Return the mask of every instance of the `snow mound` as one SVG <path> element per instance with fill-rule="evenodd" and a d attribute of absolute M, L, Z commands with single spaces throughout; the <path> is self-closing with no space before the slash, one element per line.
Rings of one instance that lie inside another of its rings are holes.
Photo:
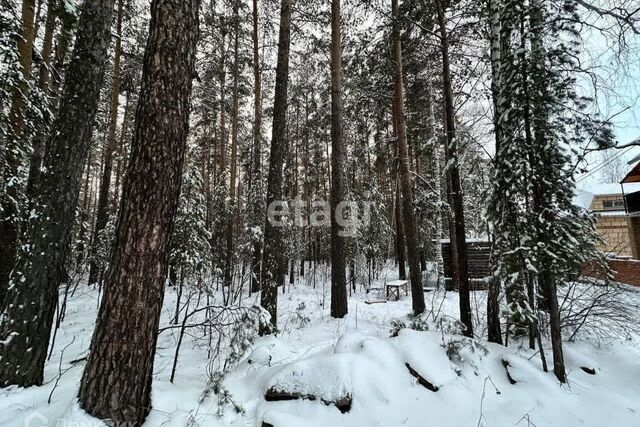
<path fill-rule="evenodd" d="M 352 361 L 349 355 L 336 354 L 328 357 L 316 356 L 286 365 L 267 382 L 267 390 L 298 396 L 313 396 L 326 402 L 334 402 L 351 394 L 352 390 L 351 377 Z"/>

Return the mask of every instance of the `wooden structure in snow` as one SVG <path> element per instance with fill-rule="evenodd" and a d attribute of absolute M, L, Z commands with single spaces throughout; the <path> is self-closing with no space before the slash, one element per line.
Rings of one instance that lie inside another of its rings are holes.
<path fill-rule="evenodd" d="M 491 242 L 486 240 L 470 239 L 467 242 L 468 268 L 469 278 L 474 281 L 481 279 L 485 279 L 491 275 L 491 264 L 490 260 L 491 252 Z M 452 278 L 451 246 L 449 240 L 441 240 L 443 260 L 444 262 L 443 268 L 446 282 Z"/>
<path fill-rule="evenodd" d="M 621 182 L 621 185 L 624 198 L 626 216 L 628 227 L 629 238 L 632 254 L 635 259 L 640 259 L 640 189 L 637 188 L 640 186 L 640 160 L 638 160 L 631 170 Z"/>
<path fill-rule="evenodd" d="M 400 290 L 404 290 L 406 296 L 408 296 L 408 280 L 394 280 L 385 284 L 385 296 L 387 301 L 393 296 L 397 302 L 400 298 Z"/>

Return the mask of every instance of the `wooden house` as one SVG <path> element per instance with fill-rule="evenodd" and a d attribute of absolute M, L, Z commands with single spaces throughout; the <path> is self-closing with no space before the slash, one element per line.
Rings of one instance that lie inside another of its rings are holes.
<path fill-rule="evenodd" d="M 616 184 L 595 184 L 578 190 L 575 201 L 577 205 L 596 214 L 596 228 L 598 233 L 603 240 L 600 247 L 602 251 L 615 257 L 628 258 L 634 256 L 634 248 L 629 218 L 627 213 L 625 191 L 622 187 L 627 187 L 627 191 L 635 191 L 640 197 L 640 181 L 633 183 L 628 185 Z"/>
<path fill-rule="evenodd" d="M 625 205 L 626 219 L 628 227 L 629 243 L 632 255 L 635 259 L 640 259 L 640 161 L 638 161 L 628 174 L 624 178 L 621 183 Z"/>

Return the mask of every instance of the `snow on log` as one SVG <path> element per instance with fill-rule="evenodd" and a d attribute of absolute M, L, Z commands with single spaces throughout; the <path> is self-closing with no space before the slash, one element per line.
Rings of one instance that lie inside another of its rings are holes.
<path fill-rule="evenodd" d="M 269 402 L 276 401 L 281 401 L 298 400 L 298 399 L 314 401 L 319 400 L 326 405 L 334 405 L 343 413 L 347 412 L 351 409 L 352 399 L 351 395 L 349 394 L 331 401 L 317 397 L 317 396 L 309 394 L 298 394 L 285 392 L 270 388 L 265 394 L 265 400 Z"/>
<path fill-rule="evenodd" d="M 300 399 L 314 401 L 318 400 L 328 405 L 334 405 L 343 413 L 348 411 L 351 407 L 352 385 L 351 378 L 352 354 L 334 354 L 328 357 L 314 357 L 297 361 L 287 365 L 273 376 L 266 385 L 265 400 L 270 401 L 296 400 Z"/>

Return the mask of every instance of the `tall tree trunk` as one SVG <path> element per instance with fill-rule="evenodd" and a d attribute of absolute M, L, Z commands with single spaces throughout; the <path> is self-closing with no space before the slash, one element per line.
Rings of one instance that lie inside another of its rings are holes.
<path fill-rule="evenodd" d="M 116 38 L 114 48 L 113 79 L 111 94 L 107 138 L 104 147 L 103 167 L 98 199 L 96 218 L 91 251 L 91 259 L 89 273 L 89 284 L 96 283 L 98 279 L 102 274 L 94 259 L 97 252 L 99 233 L 104 229 L 107 224 L 109 215 L 109 195 L 111 184 L 111 178 L 113 167 L 113 157 L 116 146 L 116 135 L 120 92 L 121 74 L 122 25 L 124 0 L 119 0 L 118 5 L 116 29 Z"/>
<path fill-rule="evenodd" d="M 231 147 L 230 170 L 229 193 L 229 214 L 227 226 L 224 280 L 224 285 L 230 287 L 232 283 L 233 270 L 234 240 L 234 222 L 236 218 L 237 160 L 238 128 L 239 104 L 239 29 L 239 0 L 234 0 L 233 4 L 234 52 L 233 79 L 233 101 L 231 122 Z"/>
<path fill-rule="evenodd" d="M 51 70 L 51 81 L 49 90 L 52 110 L 56 116 L 59 106 L 60 96 L 60 90 L 62 83 L 64 71 L 66 65 L 67 55 L 72 43 L 76 22 L 76 18 L 74 14 L 67 13 L 67 11 L 58 10 L 59 18 L 61 22 L 61 27 L 56 37 L 54 53 L 54 61 Z"/>
<path fill-rule="evenodd" d="M 76 250 L 77 254 L 76 263 L 78 265 L 83 265 L 86 254 L 85 245 L 87 240 L 86 237 L 89 227 L 90 219 L 89 204 L 91 197 L 90 187 L 91 179 L 91 166 L 93 159 L 92 147 L 90 147 L 85 164 L 86 168 L 86 172 L 83 172 L 84 178 L 83 177 L 82 203 L 78 202 L 78 205 L 82 207 L 79 209 L 80 225 L 77 236 L 77 241 Z"/>
<path fill-rule="evenodd" d="M 128 118 L 130 114 L 131 106 L 131 92 L 126 91 L 125 102 L 123 116 L 123 120 L 120 132 L 120 137 L 116 149 L 116 154 L 117 162 L 114 187 L 114 194 L 111 201 L 112 209 L 116 210 L 120 200 L 121 188 L 121 176 L 125 171 L 128 160 L 126 150 L 125 142 L 127 138 L 128 130 Z"/>
<path fill-rule="evenodd" d="M 542 104 L 535 100 L 548 98 L 548 78 L 537 65 L 545 61 L 545 48 L 543 43 L 544 19 L 543 11 L 545 6 L 538 0 L 533 0 L 529 5 L 531 51 L 530 66 L 535 74 L 532 91 L 532 124 L 534 132 L 532 150 L 541 158 L 543 170 L 542 176 L 535 177 L 534 184 L 534 209 L 536 218 L 542 218 L 538 221 L 539 235 L 537 241 L 542 242 L 548 242 L 550 238 L 544 225 L 556 223 L 558 219 L 554 218 L 553 207 L 554 201 L 550 189 L 550 183 L 546 177 L 551 176 L 549 169 L 554 167 L 552 161 L 548 157 L 545 145 L 550 143 L 546 134 L 548 130 L 549 117 Z M 539 256 L 544 269 L 538 275 L 538 282 L 544 296 L 542 303 L 549 310 L 552 348 L 555 375 L 561 383 L 566 383 L 567 379 L 564 360 L 561 327 L 561 320 L 558 301 L 556 280 L 551 269 L 553 261 L 546 251 L 542 250 Z M 535 333 L 539 333 L 536 320 L 535 325 Z"/>
<path fill-rule="evenodd" d="M 427 124 L 430 134 L 430 147 L 432 151 L 433 161 L 433 168 L 432 173 L 434 185 L 433 188 L 437 202 L 435 209 L 435 214 L 433 215 L 435 232 L 434 235 L 434 257 L 437 264 L 437 285 L 444 284 L 444 263 L 442 251 L 441 237 L 442 229 L 442 210 L 440 201 L 442 195 L 441 182 L 442 184 L 441 169 L 441 160 L 439 146 L 439 137 L 436 131 L 433 90 L 431 80 L 428 80 L 428 108 L 427 110 L 428 114 Z"/>
<path fill-rule="evenodd" d="M 398 129 L 398 122 L 395 104 L 392 107 L 392 120 L 393 134 L 396 139 L 396 143 L 394 147 L 394 155 L 396 159 L 395 166 L 395 179 L 393 191 L 394 193 L 394 199 L 393 203 L 395 208 L 393 214 L 395 218 L 396 232 L 396 259 L 398 264 L 399 274 L 399 279 L 406 280 L 406 247 L 404 223 L 402 203 L 402 198 L 400 180 L 400 162 L 398 145 L 397 141 Z"/>
<path fill-rule="evenodd" d="M 272 137 L 270 152 L 270 160 L 267 187 L 267 208 L 273 202 L 282 200 L 282 188 L 283 162 L 287 145 L 286 140 L 286 126 L 287 96 L 289 61 L 292 0 L 281 0 L 280 22 L 273 116 Z M 271 324 L 277 328 L 277 287 L 283 283 L 285 270 L 285 264 L 282 231 L 278 226 L 267 220 L 265 224 L 265 235 L 263 256 L 261 306 L 267 310 L 271 316 Z M 263 330 L 263 334 L 267 332 Z"/>
<path fill-rule="evenodd" d="M 251 208 L 253 209 L 252 220 L 256 220 L 261 217 L 261 204 L 258 199 L 260 197 L 259 190 L 261 187 L 261 160 L 262 152 L 261 148 L 262 138 L 262 115 L 261 74 L 259 52 L 258 17 L 258 0 L 253 0 L 253 9 L 252 20 L 253 30 L 252 34 L 253 50 L 254 97 L 254 113 L 253 134 L 252 165 L 250 177 L 250 181 L 251 188 L 249 193 L 254 198 L 251 202 Z M 260 290 L 260 269 L 261 243 L 259 239 L 256 239 L 253 244 L 253 249 L 250 284 L 252 293 Z M 251 224 L 255 227 L 260 224 Z"/>
<path fill-rule="evenodd" d="M 499 293 L 500 292 L 499 279 L 495 277 L 491 277 L 488 285 L 487 308 L 487 319 L 488 341 L 493 343 L 502 344 L 502 339 L 500 321 L 500 316 Z"/>
<path fill-rule="evenodd" d="M 3 307 L 7 296 L 10 274 L 15 264 L 17 255 L 22 203 L 22 185 L 19 176 L 26 152 L 22 136 L 25 125 L 25 117 L 27 109 L 27 97 L 32 66 L 32 55 L 35 32 L 34 26 L 35 14 L 35 0 L 22 0 L 21 30 L 17 45 L 20 78 L 13 90 L 8 120 L 8 127 L 3 149 L 5 156 L 5 167 L 0 163 L 0 177 L 2 181 L 0 191 L 0 260 L 0 307 Z"/>
<path fill-rule="evenodd" d="M 394 204 L 395 204 L 394 214 L 396 223 L 396 259 L 398 264 L 399 274 L 399 279 L 406 280 L 406 253 L 405 249 L 406 247 L 405 238 L 404 221 L 402 213 L 402 196 L 399 181 L 394 190 L 395 196 Z M 396 174 L 399 179 L 399 167 L 396 167 Z"/>
<path fill-rule="evenodd" d="M 545 271 L 540 279 L 540 283 L 544 293 L 549 310 L 552 348 L 554 369 L 554 373 L 561 383 L 566 383 L 567 379 L 563 352 L 561 328 L 561 321 L 557 295 L 557 289 L 553 277 L 550 272 Z"/>
<path fill-rule="evenodd" d="M 402 54 L 400 34 L 400 24 L 398 0 L 392 0 L 392 11 L 393 27 L 392 34 L 394 69 L 394 82 L 395 92 L 394 96 L 395 108 L 398 120 L 397 139 L 401 180 L 405 232 L 409 265 L 412 296 L 412 306 L 414 314 L 420 314 L 424 312 L 425 308 L 424 293 L 422 285 L 419 261 L 419 253 L 416 240 L 417 229 L 415 217 L 412 184 L 410 175 L 404 100 L 404 90 L 402 64 Z"/>
<path fill-rule="evenodd" d="M 499 101 L 500 81 L 500 0 L 488 0 L 488 12 L 490 19 L 489 37 L 491 48 L 490 52 L 492 81 L 491 79 L 491 88 L 493 107 L 493 119 L 496 150 L 494 163 L 498 164 L 498 158 L 500 154 L 500 145 L 502 133 L 500 119 L 502 112 L 501 106 Z M 490 280 L 488 285 L 487 308 L 487 318 L 488 340 L 495 343 L 502 344 L 502 339 L 500 321 L 500 308 L 499 304 L 501 284 L 499 279 L 495 277 Z"/>
<path fill-rule="evenodd" d="M 448 163 L 449 187 L 452 205 L 457 257 L 457 267 L 454 263 L 453 268 L 457 269 L 459 282 L 458 283 L 460 314 L 460 320 L 466 327 L 464 334 L 469 337 L 473 337 L 472 315 L 470 301 L 470 291 L 468 275 L 468 267 L 463 196 L 459 173 L 458 145 L 455 124 L 455 111 L 453 101 L 453 93 L 449 61 L 449 44 L 442 0 L 436 0 L 440 32 L 441 48 L 443 60 L 443 90 L 445 103 L 446 137 Z"/>
<path fill-rule="evenodd" d="M 42 62 L 39 70 L 38 85 L 44 95 L 48 96 L 49 90 L 51 58 L 53 49 L 53 39 L 56 23 L 56 4 L 55 0 L 48 0 L 47 13 L 42 49 L 41 54 L 42 58 Z M 29 201 L 32 201 L 36 196 L 37 183 L 39 182 L 44 148 L 44 143 L 46 136 L 46 129 L 39 129 L 32 142 L 32 151 L 26 190 L 26 194 Z"/>
<path fill-rule="evenodd" d="M 224 17 L 220 18 L 221 35 L 220 56 L 221 54 L 219 71 L 220 87 L 220 128 L 219 135 L 220 133 L 219 155 L 218 162 L 220 166 L 221 175 L 222 179 L 226 180 L 225 174 L 226 172 L 226 153 L 227 149 L 226 120 L 226 53 L 225 45 L 227 32 Z"/>
<path fill-rule="evenodd" d="M 20 75 L 20 79 L 13 91 L 11 106 L 9 113 L 8 143 L 12 141 L 19 141 L 22 135 L 25 125 L 25 116 L 27 109 L 27 98 L 32 69 L 33 51 L 35 36 L 35 0 L 23 0 L 21 14 L 21 27 L 20 36 L 17 42 L 17 52 Z"/>
<path fill-rule="evenodd" d="M 344 197 L 343 178 L 344 147 L 342 121 L 343 117 L 342 86 L 341 17 L 340 0 L 332 0 L 331 8 L 331 131 L 332 151 L 331 155 L 332 175 L 331 198 L 331 316 L 335 318 L 343 318 L 348 312 L 347 300 L 345 240 L 340 229 L 337 216 Z"/>
<path fill-rule="evenodd" d="M 41 211 L 30 224 L 28 238 L 29 245 L 23 245 L 10 281 L 15 284 L 8 295 L 8 301 L 0 322 L 0 340 L 7 343 L 0 348 L 0 386 L 13 384 L 28 386 L 42 383 L 44 363 L 56 304 L 59 279 L 64 267 L 65 252 L 69 244 L 84 164 L 89 149 L 91 130 L 97 110 L 100 89 L 103 79 L 110 36 L 110 27 L 113 9 L 113 0 L 87 0 L 82 4 L 78 35 L 58 117 L 52 128 L 52 134 L 47 144 L 48 150 L 44 162 L 46 172 L 40 186 L 39 204 Z"/>
<path fill-rule="evenodd" d="M 199 0 L 154 0 L 151 5 L 151 17 L 149 35 L 144 61 L 142 82 L 130 163 L 124 185 L 114 251 L 105 281 L 105 291 L 99 312 L 88 361 L 82 377 L 79 394 L 79 405 L 91 415 L 116 422 L 142 423 L 151 408 L 151 391 L 154 356 L 169 260 L 170 242 L 180 189 L 189 120 L 192 79 L 195 75 L 195 51 L 198 34 Z"/>

